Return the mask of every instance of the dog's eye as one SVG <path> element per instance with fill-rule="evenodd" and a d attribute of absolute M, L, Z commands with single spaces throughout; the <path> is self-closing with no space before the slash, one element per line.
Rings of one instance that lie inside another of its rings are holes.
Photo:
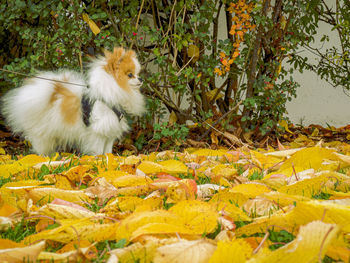
<path fill-rule="evenodd" d="M 128 76 L 129 78 L 133 78 L 133 74 L 131 73 L 129 73 Z"/>

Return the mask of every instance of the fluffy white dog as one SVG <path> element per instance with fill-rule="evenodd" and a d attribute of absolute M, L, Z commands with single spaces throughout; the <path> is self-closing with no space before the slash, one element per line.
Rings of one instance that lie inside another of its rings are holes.
<path fill-rule="evenodd" d="M 112 152 L 113 143 L 116 139 L 120 139 L 129 129 L 125 114 L 141 116 L 145 109 L 144 99 L 140 91 L 142 81 L 138 76 L 141 68 L 134 51 L 121 48 L 114 48 L 113 52 L 106 51 L 105 56 L 92 61 L 86 78 L 81 74 L 71 71 L 64 70 L 56 72 L 44 72 L 37 76 L 41 78 L 31 78 L 22 86 L 12 90 L 2 97 L 2 113 L 5 117 L 7 123 L 14 133 L 21 134 L 32 143 L 34 151 L 39 154 L 48 155 L 59 149 L 78 148 L 82 153 L 95 155 Z M 56 81 L 44 80 L 51 79 Z M 68 83 L 79 84 L 74 85 Z"/>

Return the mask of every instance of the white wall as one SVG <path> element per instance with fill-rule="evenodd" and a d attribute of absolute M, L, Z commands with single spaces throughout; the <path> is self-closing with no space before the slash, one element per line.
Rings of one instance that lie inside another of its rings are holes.
<path fill-rule="evenodd" d="M 349 96 L 346 95 L 341 87 L 334 88 L 327 82 L 319 78 L 316 73 L 309 71 L 304 71 L 302 74 L 297 71 L 293 75 L 294 79 L 302 86 L 297 91 L 297 97 L 287 104 L 288 116 L 293 123 L 298 124 L 303 123 L 304 125 L 315 124 L 319 124 L 323 126 L 327 124 L 338 127 L 348 125 L 350 122 L 350 92 L 347 92 Z M 331 31 L 331 27 L 324 23 L 320 23 L 315 41 L 311 46 L 321 48 L 324 50 L 328 47 L 335 46 L 340 46 L 339 39 L 335 31 Z M 305 50 L 301 53 L 306 55 L 312 63 L 316 63 L 318 57 Z M 322 47 L 319 41 L 324 34 L 330 36 L 330 42 L 326 45 Z M 334 0 L 327 0 L 326 3 L 334 3 Z"/>

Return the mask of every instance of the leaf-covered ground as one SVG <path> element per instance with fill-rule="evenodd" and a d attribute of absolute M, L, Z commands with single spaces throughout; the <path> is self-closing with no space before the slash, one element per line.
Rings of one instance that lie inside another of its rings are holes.
<path fill-rule="evenodd" d="M 350 262 L 350 145 L 343 142 L 317 143 L 303 136 L 292 143 L 278 148 L 254 149 L 246 145 L 235 149 L 208 149 L 188 148 L 181 152 L 166 151 L 127 156 L 118 156 L 110 154 L 103 156 L 79 156 L 67 154 L 56 155 L 50 158 L 35 155 L 17 156 L 6 155 L 4 150 L 0 148 L 0 193 L 1 197 L 0 218 L 0 262 L 7 262 L 68 262 L 270 262 Z"/>

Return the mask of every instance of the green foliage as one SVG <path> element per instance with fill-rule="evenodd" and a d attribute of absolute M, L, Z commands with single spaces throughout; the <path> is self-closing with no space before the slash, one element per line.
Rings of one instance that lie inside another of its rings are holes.
<path fill-rule="evenodd" d="M 161 124 L 155 124 L 154 129 L 155 133 L 153 138 L 156 140 L 160 140 L 162 138 L 167 138 L 171 140 L 180 140 L 184 141 L 186 138 L 188 134 L 189 130 L 185 125 L 179 125 L 175 123 L 174 125 L 170 125 L 166 122 L 165 122 Z"/>
<path fill-rule="evenodd" d="M 254 171 L 253 173 L 249 178 L 249 180 L 260 180 L 264 178 L 264 174 L 263 171 L 259 172 L 258 171 Z"/>
<path fill-rule="evenodd" d="M 242 117 L 243 127 L 247 130 L 259 130 L 262 135 L 275 130 L 276 126 L 286 113 L 286 102 L 296 96 L 296 90 L 299 84 L 294 81 L 292 77 L 294 68 L 282 65 L 284 61 L 297 67 L 301 70 L 306 66 L 300 62 L 301 57 L 296 58 L 294 55 L 299 48 L 313 40 L 313 36 L 316 32 L 316 17 L 312 10 L 312 6 L 318 4 L 320 0 L 306 1 L 277 1 L 271 6 L 272 12 L 267 12 L 267 5 L 270 1 L 259 2 L 252 15 L 256 23 L 257 28 L 255 35 L 247 36 L 245 43 L 247 46 L 242 50 L 241 54 L 245 54 L 245 61 L 237 60 L 236 64 L 247 77 L 247 83 L 243 85 L 246 92 Z M 256 59 L 256 65 L 252 62 Z M 253 51 L 258 49 L 258 53 Z"/>
<path fill-rule="evenodd" d="M 0 187 L 1 187 L 5 184 L 12 181 L 11 177 L 8 177 L 6 178 L 2 176 L 0 176 Z"/>
<path fill-rule="evenodd" d="M 277 232 L 273 230 L 269 230 L 269 240 L 276 244 L 274 244 L 268 247 L 272 250 L 274 250 L 285 245 L 286 244 L 294 240 L 295 237 L 290 233 L 284 230 Z"/>
<path fill-rule="evenodd" d="M 318 193 L 320 194 L 316 194 L 311 197 L 315 199 L 325 200 L 329 200 L 329 199 L 332 195 L 328 193 L 322 192 Z"/>
<path fill-rule="evenodd" d="M 349 16 L 350 18 L 350 5 L 348 1 L 343 1 L 338 0 L 329 2 L 323 1 L 312 9 L 318 19 L 329 26 L 332 32 L 331 35 L 323 35 L 316 45 L 309 43 L 306 46 L 307 50 L 317 57 L 317 63 L 307 62 L 304 63 L 306 68 L 314 71 L 322 78 L 328 81 L 333 87 L 341 87 L 347 90 L 350 90 L 349 74 L 350 72 L 350 23 Z M 330 39 L 337 43 L 336 45 L 329 43 Z"/>

